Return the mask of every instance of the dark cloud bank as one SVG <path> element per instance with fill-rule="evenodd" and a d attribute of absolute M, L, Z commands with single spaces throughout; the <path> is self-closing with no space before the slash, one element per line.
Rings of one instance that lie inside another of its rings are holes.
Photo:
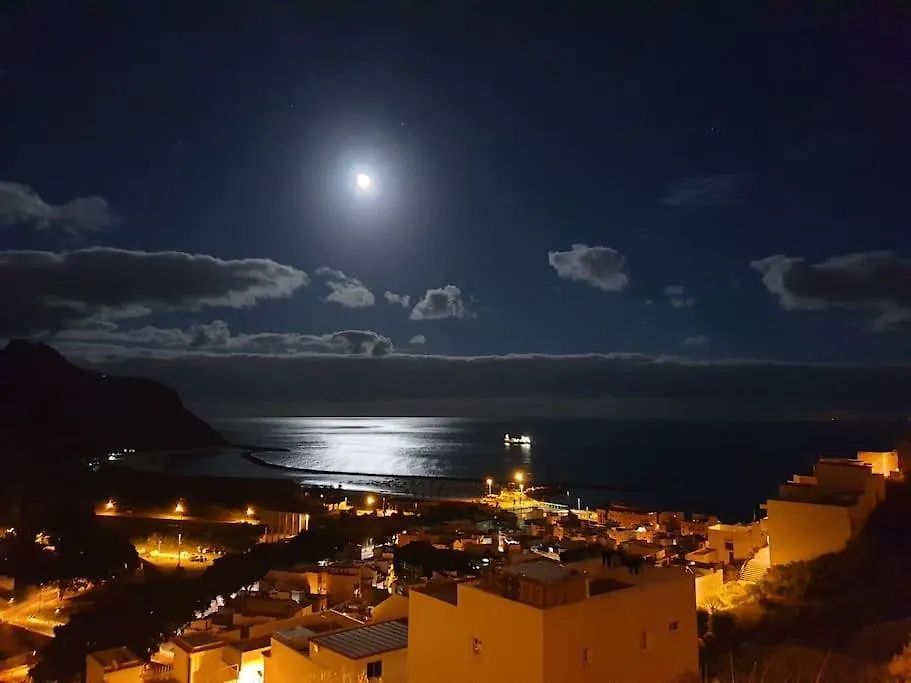
<path fill-rule="evenodd" d="M 512 356 L 465 358 L 391 354 L 384 357 L 308 355 L 281 356 L 191 353 L 168 358 L 119 356 L 115 346 L 106 353 L 98 346 L 89 354 L 71 349 L 70 356 L 83 365 L 114 373 L 152 377 L 177 388 L 188 403 L 210 415 L 280 414 L 289 415 L 316 414 L 538 416 L 795 418 L 818 417 L 833 410 L 891 417 L 907 406 L 911 367 L 879 367 L 844 365 L 809 365 L 731 361 L 700 362 L 625 354 L 597 356 Z"/>

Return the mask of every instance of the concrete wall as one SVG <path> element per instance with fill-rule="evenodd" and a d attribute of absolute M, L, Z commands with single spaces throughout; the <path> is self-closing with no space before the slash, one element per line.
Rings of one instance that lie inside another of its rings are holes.
<path fill-rule="evenodd" d="M 772 499 L 767 502 L 770 561 L 773 566 L 792 562 L 809 560 L 824 554 L 843 550 L 853 533 L 852 510 L 844 506 L 822 505 Z"/>
<path fill-rule="evenodd" d="M 718 551 L 720 559 L 725 562 L 747 560 L 752 556 L 756 548 L 762 547 L 765 543 L 760 526 L 757 522 L 756 524 L 722 525 L 714 525 L 708 528 L 708 547 Z M 726 550 L 726 544 L 729 542 L 733 543 L 733 553 Z"/>
<path fill-rule="evenodd" d="M 139 683 L 142 666 L 133 666 L 109 672 L 105 674 L 104 669 L 99 662 L 90 656 L 86 657 L 86 683 Z"/>
<path fill-rule="evenodd" d="M 697 607 L 703 608 L 708 600 L 716 595 L 722 590 L 723 584 L 723 570 L 719 569 L 708 573 L 695 576 L 695 595 Z"/>
<path fill-rule="evenodd" d="M 622 589 L 566 605 L 539 609 L 495 595 L 472 585 L 459 585 L 458 607 L 416 591 L 412 593 L 409 632 L 409 680 L 413 682 L 460 683 L 467 681 L 495 681 L 499 683 L 596 683 L 611 681 L 635 681 L 639 683 L 666 683 L 683 674 L 699 671 L 694 578 L 683 570 L 669 580 L 645 581 L 638 587 Z"/>
<path fill-rule="evenodd" d="M 471 651 L 471 642 L 465 643 L 460 615 L 456 606 L 415 590 L 410 592 L 409 601 L 409 654 L 408 658 L 409 682 L 428 680 L 438 683 L 455 683 L 458 679 L 454 669 L 462 670 L 466 665 L 467 653 Z"/>
<path fill-rule="evenodd" d="M 348 674 L 355 680 L 360 680 L 361 675 L 366 677 L 367 664 L 371 662 L 382 661 L 382 683 L 408 683 L 407 649 L 396 650 L 364 659 L 352 660 L 326 648 L 320 648 L 316 653 L 311 645 L 311 658 L 322 669 L 327 671 Z"/>
<path fill-rule="evenodd" d="M 900 471 L 900 465 L 898 453 L 896 450 L 881 452 L 859 451 L 857 455 L 857 459 L 870 465 L 873 473 L 888 477 L 891 473 Z"/>
<path fill-rule="evenodd" d="M 604 681 L 635 681 L 639 683 L 665 683 L 685 674 L 698 672 L 698 640 L 693 576 L 682 571 L 674 580 L 655 582 L 594 597 L 584 601 L 544 611 L 544 680 L 548 683 L 600 683 Z"/>

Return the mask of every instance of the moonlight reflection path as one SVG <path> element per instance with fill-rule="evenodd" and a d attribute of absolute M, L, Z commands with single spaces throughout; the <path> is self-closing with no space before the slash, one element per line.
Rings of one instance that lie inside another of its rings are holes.
<path fill-rule="evenodd" d="M 287 472 L 306 474 L 334 476 L 346 476 L 384 479 L 398 479 L 414 481 L 431 482 L 437 481 L 443 482 L 477 483 L 480 487 L 484 480 L 473 477 L 450 475 L 421 475 L 360 472 L 297 467 L 270 462 L 258 456 L 253 452 L 244 452 L 243 457 L 257 465 Z M 585 489 L 603 491 L 630 492 L 642 492 L 649 489 L 637 486 L 623 486 L 600 484 L 594 484 L 590 482 L 579 483 L 563 482 L 535 482 L 534 489 Z"/>

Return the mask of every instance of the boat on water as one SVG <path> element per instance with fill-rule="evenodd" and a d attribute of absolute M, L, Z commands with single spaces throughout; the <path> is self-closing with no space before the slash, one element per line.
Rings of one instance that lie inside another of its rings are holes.
<path fill-rule="evenodd" d="M 508 446 L 515 445 L 526 447 L 530 447 L 532 444 L 531 438 L 527 435 L 511 435 L 507 432 L 504 436 L 504 444 Z"/>

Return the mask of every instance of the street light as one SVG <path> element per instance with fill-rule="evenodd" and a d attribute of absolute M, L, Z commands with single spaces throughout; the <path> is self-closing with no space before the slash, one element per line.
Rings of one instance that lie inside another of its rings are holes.
<path fill-rule="evenodd" d="M 488 477 L 486 480 L 486 483 L 488 491 L 488 495 L 492 495 L 492 491 L 493 479 Z"/>
<path fill-rule="evenodd" d="M 524 474 L 521 472 L 516 472 L 515 477 L 515 481 L 519 484 L 519 488 L 520 494 L 524 494 Z"/>
<path fill-rule="evenodd" d="M 109 499 L 106 503 L 104 507 L 106 511 L 113 511 L 116 507 L 115 503 L 113 499 Z"/>
<path fill-rule="evenodd" d="M 253 507 L 249 505 L 246 509 L 246 516 L 249 517 L 254 517 L 255 515 L 255 511 Z"/>
<path fill-rule="evenodd" d="M 178 556 L 177 563 L 177 568 L 181 568 L 181 555 L 182 533 L 182 522 L 185 509 L 181 501 L 178 501 L 175 506 L 175 513 L 179 514 L 180 521 L 178 529 L 178 535 L 177 552 Z"/>
<path fill-rule="evenodd" d="M 374 496 L 372 495 L 368 495 L 366 499 L 366 502 L 367 506 L 373 506 L 376 500 Z"/>

